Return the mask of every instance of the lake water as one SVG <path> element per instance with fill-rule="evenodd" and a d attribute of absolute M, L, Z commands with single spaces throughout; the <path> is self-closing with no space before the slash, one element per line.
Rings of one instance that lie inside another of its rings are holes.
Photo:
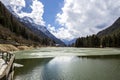
<path fill-rule="evenodd" d="M 103 55 L 120 54 L 120 49 L 108 48 L 54 48 L 46 47 L 48 48 L 43 48 L 32 50 L 16 52 L 16 63 L 23 65 L 23 67 L 19 67 L 15 68 L 15 74 L 14 79 L 17 80 L 120 80 L 120 56 L 115 56 L 93 57 L 78 57 L 78 56 Z"/>

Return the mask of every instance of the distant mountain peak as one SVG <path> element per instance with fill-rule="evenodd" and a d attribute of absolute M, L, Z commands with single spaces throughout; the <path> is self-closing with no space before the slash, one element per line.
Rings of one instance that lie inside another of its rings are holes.
<path fill-rule="evenodd" d="M 74 43 L 75 43 L 76 39 L 75 37 L 74 39 L 70 40 L 64 40 L 66 39 L 61 40 L 67 45 L 70 45 Z"/>
<path fill-rule="evenodd" d="M 49 38 L 53 40 L 58 44 L 65 45 L 64 42 L 63 42 L 59 39 L 54 36 L 54 35 L 49 32 L 45 26 L 38 24 L 30 17 L 26 16 L 22 17 L 22 18 L 17 15 L 12 9 L 11 6 L 8 5 L 7 7 L 11 13 L 15 16 L 16 16 L 17 19 L 21 22 L 32 31 L 36 34 L 41 36 L 45 38 Z"/>

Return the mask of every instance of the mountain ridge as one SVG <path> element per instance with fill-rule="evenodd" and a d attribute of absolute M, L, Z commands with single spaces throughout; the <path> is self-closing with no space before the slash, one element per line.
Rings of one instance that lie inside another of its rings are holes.
<path fill-rule="evenodd" d="M 47 37 L 50 38 L 56 42 L 56 44 L 60 44 L 61 46 L 65 46 L 64 42 L 61 41 L 61 40 L 57 38 L 52 34 L 48 31 L 46 27 L 41 25 L 35 24 L 31 18 L 27 17 L 22 17 L 24 18 L 19 18 L 20 21 L 25 25 L 31 29 L 31 32 L 32 30 L 35 34 L 40 35 L 41 34 L 45 36 L 46 39 Z"/>
<path fill-rule="evenodd" d="M 101 48 L 108 47 L 115 47 L 113 48 L 117 47 L 115 48 L 120 48 L 120 18 L 118 18 L 112 25 L 105 29 L 101 31 L 96 34 L 85 37 L 81 37 L 77 39 L 75 43 L 75 47 L 103 47 Z"/>
<path fill-rule="evenodd" d="M 105 29 L 97 33 L 97 36 L 102 37 L 100 36 L 105 36 L 113 34 L 116 34 L 119 30 L 120 32 L 120 17 L 117 19 L 116 20 L 112 25 Z"/>
<path fill-rule="evenodd" d="M 1 33 L 0 36 L 0 43 L 4 43 L 17 44 L 19 43 L 20 44 L 35 45 L 33 44 L 40 45 L 48 45 L 52 42 L 53 44 L 53 41 L 48 38 L 46 42 L 44 42 L 46 41 L 42 39 L 42 36 L 39 36 L 35 34 L 31 31 L 24 25 L 17 19 L 19 18 L 17 18 L 12 14 L 11 13 L 6 7 L 5 5 L 4 7 L 4 3 L 3 5 L 1 1 L 0 2 L 0 30 L 1 28 L 0 33 Z"/>
<path fill-rule="evenodd" d="M 14 16 L 16 16 L 16 17 L 21 23 L 27 27 L 33 32 L 38 35 L 43 37 L 44 38 L 49 38 L 55 41 L 57 43 L 55 44 L 60 44 L 61 46 L 65 46 L 65 43 L 61 40 L 57 38 L 51 33 L 50 33 L 46 27 L 35 23 L 33 19 L 27 16 L 25 16 L 21 18 L 12 10 L 11 6 L 8 5 L 7 7 Z"/>

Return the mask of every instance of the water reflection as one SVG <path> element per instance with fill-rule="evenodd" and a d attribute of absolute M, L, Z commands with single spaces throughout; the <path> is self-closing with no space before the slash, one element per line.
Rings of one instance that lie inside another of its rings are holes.
<path fill-rule="evenodd" d="M 44 80 L 73 80 L 69 74 L 71 74 L 70 69 L 71 71 L 70 67 L 71 68 L 70 66 L 72 65 L 71 62 L 77 60 L 77 58 L 80 59 L 78 57 L 74 56 L 58 56 L 60 57 L 56 57 L 49 61 L 46 65 L 46 67 L 45 65 L 42 71 L 43 79 Z"/>
<path fill-rule="evenodd" d="M 63 64 L 68 63 L 78 58 L 75 56 L 59 56 L 57 57 L 56 57 L 49 61 L 48 65 L 61 64 L 59 63 Z"/>
<path fill-rule="evenodd" d="M 45 63 L 46 65 L 48 61 L 49 62 L 52 58 L 40 59 L 36 58 L 38 59 L 33 58 L 35 59 L 19 59 L 14 62 L 18 63 L 24 65 L 24 66 L 19 68 L 15 68 L 15 75 L 14 79 L 17 80 L 42 80 L 40 79 L 41 77 L 41 72 L 43 71 L 41 71 L 43 68 Z"/>
<path fill-rule="evenodd" d="M 120 58 L 110 58 L 110 57 L 105 59 L 101 58 L 94 58 L 96 59 L 88 58 L 81 58 L 74 56 L 61 56 L 53 58 L 39 59 L 25 59 L 17 60 L 16 62 L 20 64 L 24 65 L 24 66 L 20 68 L 16 68 L 15 75 L 15 80 L 120 80 Z"/>

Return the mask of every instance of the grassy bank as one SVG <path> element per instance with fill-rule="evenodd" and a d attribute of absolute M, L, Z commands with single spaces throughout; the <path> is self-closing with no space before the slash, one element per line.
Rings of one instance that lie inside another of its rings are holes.
<path fill-rule="evenodd" d="M 24 46 L 26 45 L 22 46 L 15 46 L 11 44 L 0 44 L 0 51 L 11 51 L 9 52 L 13 51 L 26 50 L 36 48 L 32 46 Z"/>

